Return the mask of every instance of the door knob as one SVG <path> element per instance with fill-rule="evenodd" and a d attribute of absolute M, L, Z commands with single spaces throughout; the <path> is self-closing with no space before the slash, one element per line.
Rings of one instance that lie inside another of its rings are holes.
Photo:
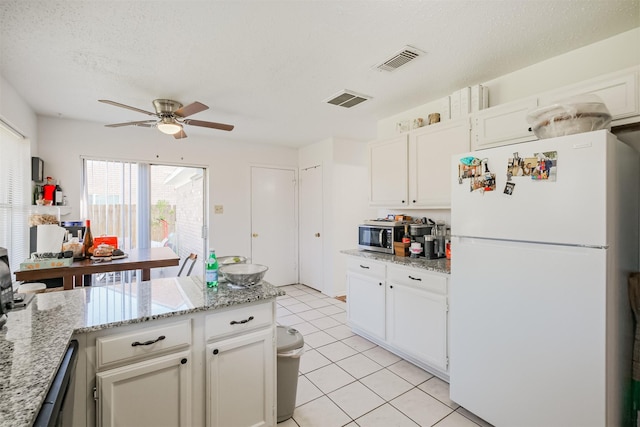
<path fill-rule="evenodd" d="M 253 233 L 252 236 L 252 237 L 256 238 L 254 237 L 258 237 L 258 234 L 257 233 Z"/>
<path fill-rule="evenodd" d="M 320 233 L 315 233 L 315 237 L 320 237 Z"/>

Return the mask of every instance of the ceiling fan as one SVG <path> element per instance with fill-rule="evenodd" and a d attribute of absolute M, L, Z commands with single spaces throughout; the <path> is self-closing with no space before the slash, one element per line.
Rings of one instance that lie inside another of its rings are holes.
<path fill-rule="evenodd" d="M 158 119 L 153 119 L 105 125 L 107 127 L 137 126 L 146 127 L 156 127 L 163 133 L 172 135 L 177 139 L 187 138 L 182 125 L 190 125 L 222 130 L 230 131 L 235 127 L 231 125 L 206 121 L 187 119 L 187 117 L 210 108 L 209 107 L 197 101 L 185 106 L 176 101 L 167 99 L 157 99 L 153 101 L 155 112 L 148 111 L 109 100 L 98 100 L 100 102 L 128 109 L 152 116 L 154 116 Z"/>

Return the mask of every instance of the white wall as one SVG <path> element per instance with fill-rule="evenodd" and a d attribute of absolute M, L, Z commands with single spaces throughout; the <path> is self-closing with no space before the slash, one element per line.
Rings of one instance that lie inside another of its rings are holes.
<path fill-rule="evenodd" d="M 640 64 L 640 27 L 612 37 L 538 63 L 528 67 L 486 82 L 475 82 L 489 87 L 489 105 L 494 106 L 520 99 L 539 93 L 556 89 L 561 87 Z M 419 117 L 426 118 L 429 114 L 440 110 L 440 100 L 435 100 L 423 105 L 413 108 L 378 121 L 378 138 L 385 138 L 396 134 L 395 126 L 397 122 L 404 120 L 412 120 Z"/>
<path fill-rule="evenodd" d="M 26 136 L 31 145 L 31 156 L 37 156 L 37 117 L 33 111 L 11 85 L 0 75 L 0 116 L 6 122 L 21 133 Z"/>
<path fill-rule="evenodd" d="M 101 123 L 45 117 L 38 117 L 38 131 L 41 136 L 38 155 L 45 160 L 46 174 L 60 180 L 73 212 L 65 220 L 82 219 L 80 207 L 82 163 L 81 156 L 113 159 L 147 161 L 164 164 L 196 166 L 209 168 L 208 184 L 209 204 L 209 246 L 215 247 L 219 254 L 251 256 L 250 219 L 250 165 L 271 165 L 297 167 L 297 149 L 281 147 L 223 141 L 214 129 L 211 137 L 191 134 L 186 140 L 177 140 L 154 129 L 138 128 L 106 128 Z M 214 215 L 212 205 L 223 205 L 225 213 Z"/>
<path fill-rule="evenodd" d="M 346 291 L 346 258 L 339 250 L 357 248 L 357 225 L 362 223 L 364 219 L 373 218 L 377 211 L 368 207 L 368 176 L 367 147 L 366 143 L 349 140 L 330 138 L 300 149 L 299 162 L 301 168 L 322 164 L 323 174 L 323 258 L 324 262 L 322 291 L 329 296 L 345 295 Z"/>

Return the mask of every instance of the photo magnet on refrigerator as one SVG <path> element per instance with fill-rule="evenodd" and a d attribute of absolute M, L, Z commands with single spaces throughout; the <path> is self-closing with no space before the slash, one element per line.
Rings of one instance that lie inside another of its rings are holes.
<path fill-rule="evenodd" d="M 515 187 L 515 183 L 513 182 L 507 182 L 504 189 L 503 193 L 509 196 L 513 195 L 513 192 Z"/>

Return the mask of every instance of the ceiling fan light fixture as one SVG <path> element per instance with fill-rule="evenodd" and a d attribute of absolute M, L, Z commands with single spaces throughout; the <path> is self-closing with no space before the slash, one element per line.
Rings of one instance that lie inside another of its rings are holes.
<path fill-rule="evenodd" d="M 181 131 L 182 130 L 182 126 L 178 123 L 171 119 L 163 119 L 162 121 L 157 124 L 157 128 L 162 132 L 166 134 L 173 135 Z"/>

